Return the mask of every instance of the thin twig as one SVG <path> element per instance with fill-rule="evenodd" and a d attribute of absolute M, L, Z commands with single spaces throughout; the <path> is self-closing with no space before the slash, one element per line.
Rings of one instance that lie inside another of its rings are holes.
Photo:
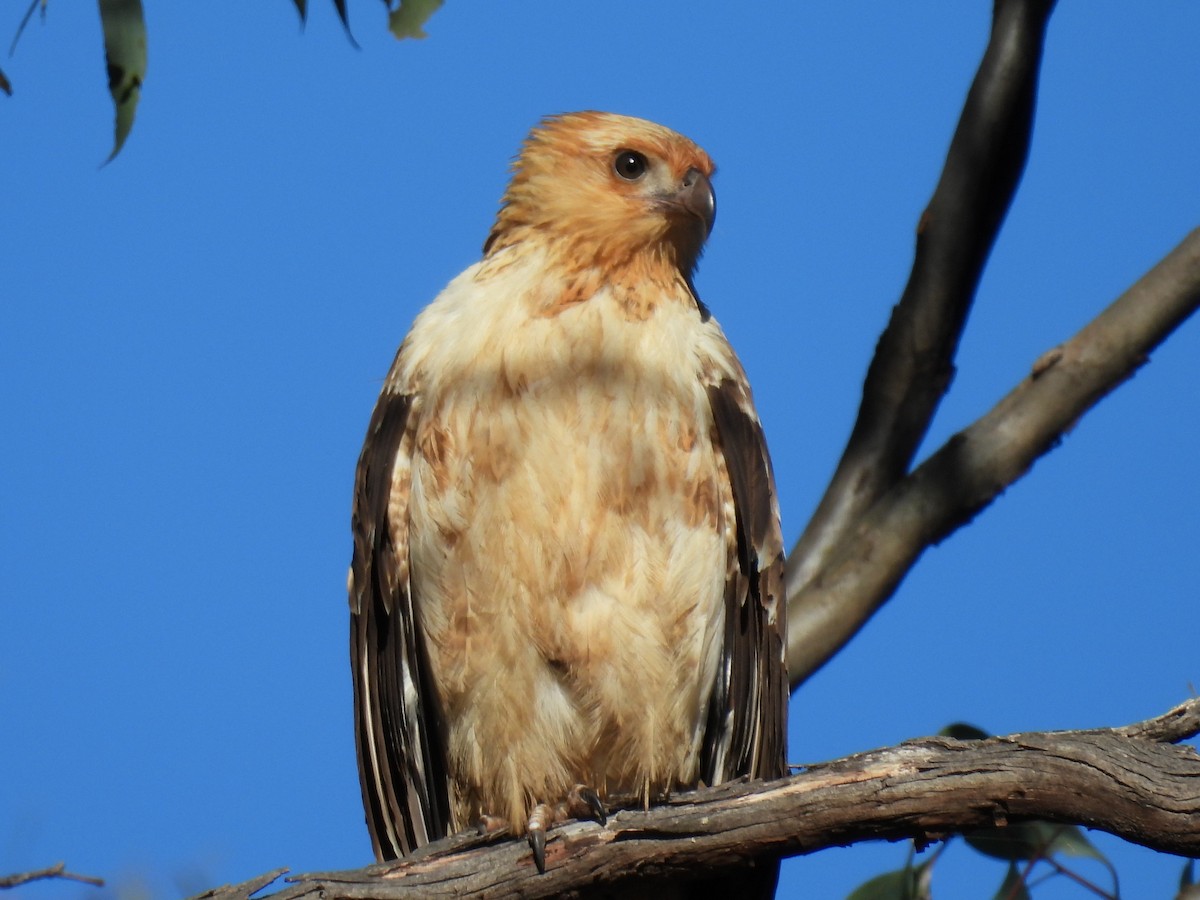
<path fill-rule="evenodd" d="M 66 871 L 65 862 L 60 862 L 56 864 L 43 869 L 13 874 L 6 876 L 0 876 L 0 889 L 13 888 L 32 881 L 54 879 L 76 881 L 100 887 L 104 886 L 104 880 L 97 877 L 78 874 Z"/>
<path fill-rule="evenodd" d="M 1050 857 L 1044 857 L 1043 860 L 1054 869 L 1057 874 L 1066 877 L 1097 896 L 1109 900 L 1119 900 L 1119 894 L 1108 891 Z"/>

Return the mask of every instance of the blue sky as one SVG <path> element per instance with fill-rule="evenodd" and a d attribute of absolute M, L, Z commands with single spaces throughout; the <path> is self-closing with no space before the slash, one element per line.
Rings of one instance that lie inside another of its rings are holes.
<path fill-rule="evenodd" d="M 284 865 L 298 871 L 360 866 L 370 859 L 354 764 L 344 590 L 353 466 L 382 377 L 414 314 L 479 253 L 519 140 L 542 114 L 594 107 L 657 119 L 696 139 L 717 159 L 720 214 L 696 283 L 747 364 L 772 449 L 789 545 L 813 508 L 849 432 L 866 363 L 909 269 L 914 222 L 928 197 L 987 33 L 991 3 L 675 4 L 450 3 L 430 21 L 428 40 L 398 44 L 386 32 L 380 3 L 351 4 L 357 51 L 322 0 L 301 34 L 291 2 L 184 4 L 149 1 L 149 72 L 136 126 L 120 158 L 103 169 L 113 128 L 95 5 L 53 3 L 3 65 L 16 93 L 0 100 L 4 225 L 0 270 L 0 415 L 5 423 L 0 481 L 0 771 L 0 874 L 66 860 L 73 869 L 109 878 L 110 894 L 60 884 L 26 887 L 22 897 L 173 897 Z M 1123 724 L 1167 709 L 1200 683 L 1200 484 L 1200 323 L 1190 322 L 991 509 L 926 556 L 871 625 L 792 700 L 789 756 L 805 763 L 884 745 L 966 719 L 994 732 Z M 1200 4 L 1063 0 L 1051 23 L 1033 151 L 1021 191 L 993 255 L 960 351 L 958 376 L 930 434 L 928 450 L 987 410 L 1047 348 L 1070 336 L 1196 226 Z M 904 859 L 904 847 L 888 844 L 834 851 L 787 863 L 781 896 L 835 897 Z M 1170 897 L 1183 863 L 1097 835 L 1131 898 Z M 990 897 L 1003 872 L 957 846 L 938 865 L 941 896 Z M 1037 897 L 1085 896 L 1057 883 Z M 14 29 L 24 4 L 8 5 L 3 23 Z"/>

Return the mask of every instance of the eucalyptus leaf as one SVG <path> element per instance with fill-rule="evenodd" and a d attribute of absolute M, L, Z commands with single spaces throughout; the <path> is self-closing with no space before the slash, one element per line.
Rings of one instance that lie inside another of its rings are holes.
<path fill-rule="evenodd" d="M 1062 854 L 1075 857 L 1090 858 L 1108 864 L 1107 858 L 1100 852 L 1079 827 L 1072 825 L 1051 825 L 1057 832 L 1051 844 L 1051 853 Z"/>
<path fill-rule="evenodd" d="M 1108 865 L 1108 861 L 1077 826 L 1038 821 L 1015 822 L 1007 826 L 979 829 L 963 834 L 964 838 L 969 845 L 979 852 L 994 858 L 1013 861 L 1052 856 L 1056 854 L 1094 859 Z"/>
<path fill-rule="evenodd" d="M 402 39 L 408 38 L 421 39 L 427 36 L 423 29 L 430 17 L 442 6 L 443 0 L 400 0 L 398 7 L 389 14 L 389 28 L 395 37 Z"/>
<path fill-rule="evenodd" d="M 859 886 L 848 896 L 846 900 L 916 900 L 916 882 L 914 869 L 907 868 L 880 874 Z"/>
<path fill-rule="evenodd" d="M 1016 861 L 1051 855 L 1050 845 L 1055 841 L 1057 829 L 1063 827 L 1039 821 L 1012 823 L 1006 826 L 977 829 L 963 834 L 967 844 L 982 854 L 1001 860 Z"/>
<path fill-rule="evenodd" d="M 1031 900 L 1031 895 L 1015 863 L 1010 862 L 1005 878 L 997 892 L 992 900 Z"/>
<path fill-rule="evenodd" d="M 114 147 L 107 161 L 111 161 L 120 151 L 132 127 L 147 66 L 147 39 L 141 0 L 99 0 L 99 4 L 104 36 L 109 86 L 115 109 Z"/>
<path fill-rule="evenodd" d="M 883 873 L 872 878 L 858 887 L 848 896 L 846 900 L 931 900 L 931 858 L 914 867 L 910 864 L 901 869 Z"/>

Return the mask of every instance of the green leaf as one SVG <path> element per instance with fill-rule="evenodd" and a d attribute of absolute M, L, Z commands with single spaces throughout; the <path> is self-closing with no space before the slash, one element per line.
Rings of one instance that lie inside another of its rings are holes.
<path fill-rule="evenodd" d="M 848 896 L 846 900 L 927 900 L 931 897 L 930 886 L 930 866 L 934 860 L 930 859 L 915 867 L 909 865 L 904 868 L 876 876 L 858 887 Z"/>
<path fill-rule="evenodd" d="M 1016 861 L 1061 854 L 1070 856 L 1091 858 L 1107 864 L 1107 860 L 1095 847 L 1078 827 L 1040 821 L 1015 822 L 1007 826 L 979 829 L 963 834 L 964 838 L 970 846 L 979 852 L 997 859 Z"/>
<path fill-rule="evenodd" d="M 846 900 L 913 900 L 915 889 L 915 881 L 913 869 L 901 869 L 876 876 L 858 887 L 848 896 Z"/>
<path fill-rule="evenodd" d="M 1051 825 L 1042 822 L 1057 831 L 1050 846 L 1050 853 L 1093 859 L 1107 864 L 1108 860 L 1086 836 L 1082 830 L 1076 826 L 1070 825 Z"/>
<path fill-rule="evenodd" d="M 939 731 L 937 735 L 949 737 L 959 740 L 980 740 L 987 739 L 990 735 L 977 727 L 966 723 L 958 722 L 946 726 Z"/>
<path fill-rule="evenodd" d="M 141 0 L 98 0 L 103 28 L 109 85 L 115 108 L 114 147 L 106 162 L 111 161 L 120 151 L 132 127 L 147 64 L 147 40 Z"/>
<path fill-rule="evenodd" d="M 389 13 L 389 29 L 399 39 L 412 38 L 421 39 L 427 36 L 423 29 L 429 18 L 441 7 L 443 0 L 400 0 L 398 8 Z"/>
<path fill-rule="evenodd" d="M 1031 900 L 1031 896 L 1015 863 L 1010 862 L 1004 881 L 992 900 Z"/>
<path fill-rule="evenodd" d="M 963 836 L 968 845 L 980 853 L 998 859 L 1009 861 L 1027 860 L 1036 856 L 1049 855 L 1044 851 L 1048 843 L 1053 840 L 1053 834 L 1045 832 L 1046 823 L 1038 822 L 1020 822 L 1001 827 L 983 828 L 964 833 Z"/>

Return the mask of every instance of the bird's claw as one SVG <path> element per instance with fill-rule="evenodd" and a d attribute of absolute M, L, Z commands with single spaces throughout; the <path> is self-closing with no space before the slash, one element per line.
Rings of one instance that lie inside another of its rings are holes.
<path fill-rule="evenodd" d="M 546 830 L 552 819 L 552 810 L 545 804 L 537 804 L 531 813 L 527 826 L 528 840 L 536 866 L 540 874 L 545 874 L 545 858 Z"/>
<path fill-rule="evenodd" d="M 601 825 L 605 825 L 607 821 L 607 812 L 599 795 L 593 788 L 583 784 L 575 784 L 567 795 L 567 810 L 571 818 L 594 821 Z"/>
<path fill-rule="evenodd" d="M 526 828 L 528 842 L 539 873 L 545 873 L 545 853 L 547 829 L 569 819 L 589 820 L 604 825 L 607 821 L 607 813 L 599 794 L 589 786 L 582 784 L 575 784 L 563 799 L 552 807 L 545 803 L 538 803 L 530 814 Z"/>

